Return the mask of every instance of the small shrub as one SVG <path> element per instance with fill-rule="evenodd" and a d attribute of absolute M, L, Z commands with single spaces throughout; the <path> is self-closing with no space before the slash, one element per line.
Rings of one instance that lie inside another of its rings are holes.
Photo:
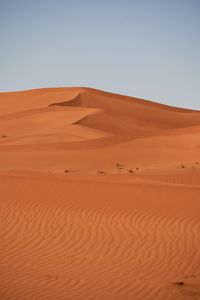
<path fill-rule="evenodd" d="M 182 163 L 181 168 L 184 169 L 185 167 L 184 163 L 183 165 Z"/>
<path fill-rule="evenodd" d="M 99 174 L 105 174 L 105 171 L 100 170 L 96 172 Z"/>
<path fill-rule="evenodd" d="M 137 166 L 136 170 L 138 171 L 139 169 Z"/>
<path fill-rule="evenodd" d="M 119 169 L 123 169 L 123 165 L 119 163 L 116 163 L 116 167 Z"/>
<path fill-rule="evenodd" d="M 134 173 L 134 172 L 131 168 L 130 170 L 129 168 L 128 173 Z"/>
<path fill-rule="evenodd" d="M 174 284 L 179 285 L 184 285 L 184 282 L 182 281 L 178 282 L 174 282 Z"/>
<path fill-rule="evenodd" d="M 6 135 L 2 135 L 1 138 L 6 138 L 7 136 Z"/>
<path fill-rule="evenodd" d="M 68 173 L 70 171 L 67 169 L 65 169 L 65 173 Z"/>

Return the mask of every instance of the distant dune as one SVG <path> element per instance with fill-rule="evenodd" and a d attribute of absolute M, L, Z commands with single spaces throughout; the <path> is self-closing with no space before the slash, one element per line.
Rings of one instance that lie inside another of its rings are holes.
<path fill-rule="evenodd" d="M 137 98 L 124 96 L 93 89 L 92 88 L 51 88 L 5 93 L 0 93 L 0 234 L 0 300 L 7 300 L 91 300 L 171 300 L 200 299 L 200 111 L 172 107 Z"/>

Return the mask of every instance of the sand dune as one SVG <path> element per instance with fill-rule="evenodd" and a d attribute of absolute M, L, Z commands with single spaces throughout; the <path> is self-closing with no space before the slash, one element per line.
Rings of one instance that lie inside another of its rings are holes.
<path fill-rule="evenodd" d="M 175 108 L 141 99 L 123 96 L 87 88 L 56 88 L 7 93 L 0 93 L 0 201 L 1 238 L 0 255 L 0 299 L 11 300 L 42 299 L 75 300 L 117 300 L 149 300 L 200 299 L 200 203 L 200 111 Z"/>

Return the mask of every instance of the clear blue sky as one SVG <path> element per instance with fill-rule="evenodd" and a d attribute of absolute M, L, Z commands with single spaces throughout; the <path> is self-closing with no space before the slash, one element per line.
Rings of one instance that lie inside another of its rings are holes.
<path fill-rule="evenodd" d="M 196 108 L 200 110 L 200 0 L 194 0 L 42 0 L 0 0 L 0 91 L 10 91 L 42 87 L 67 86 L 86 86 L 129 95 L 136 96 L 172 105 Z"/>

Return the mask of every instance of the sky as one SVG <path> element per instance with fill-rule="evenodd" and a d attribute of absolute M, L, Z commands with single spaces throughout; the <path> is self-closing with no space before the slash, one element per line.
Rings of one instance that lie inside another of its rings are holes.
<path fill-rule="evenodd" d="M 0 91 L 12 91 L 46 87 L 81 86 L 91 87 L 108 91 L 147 99 L 175 106 L 200 109 L 200 0 L 194 0 L 42 0 L 0 0 Z"/>

